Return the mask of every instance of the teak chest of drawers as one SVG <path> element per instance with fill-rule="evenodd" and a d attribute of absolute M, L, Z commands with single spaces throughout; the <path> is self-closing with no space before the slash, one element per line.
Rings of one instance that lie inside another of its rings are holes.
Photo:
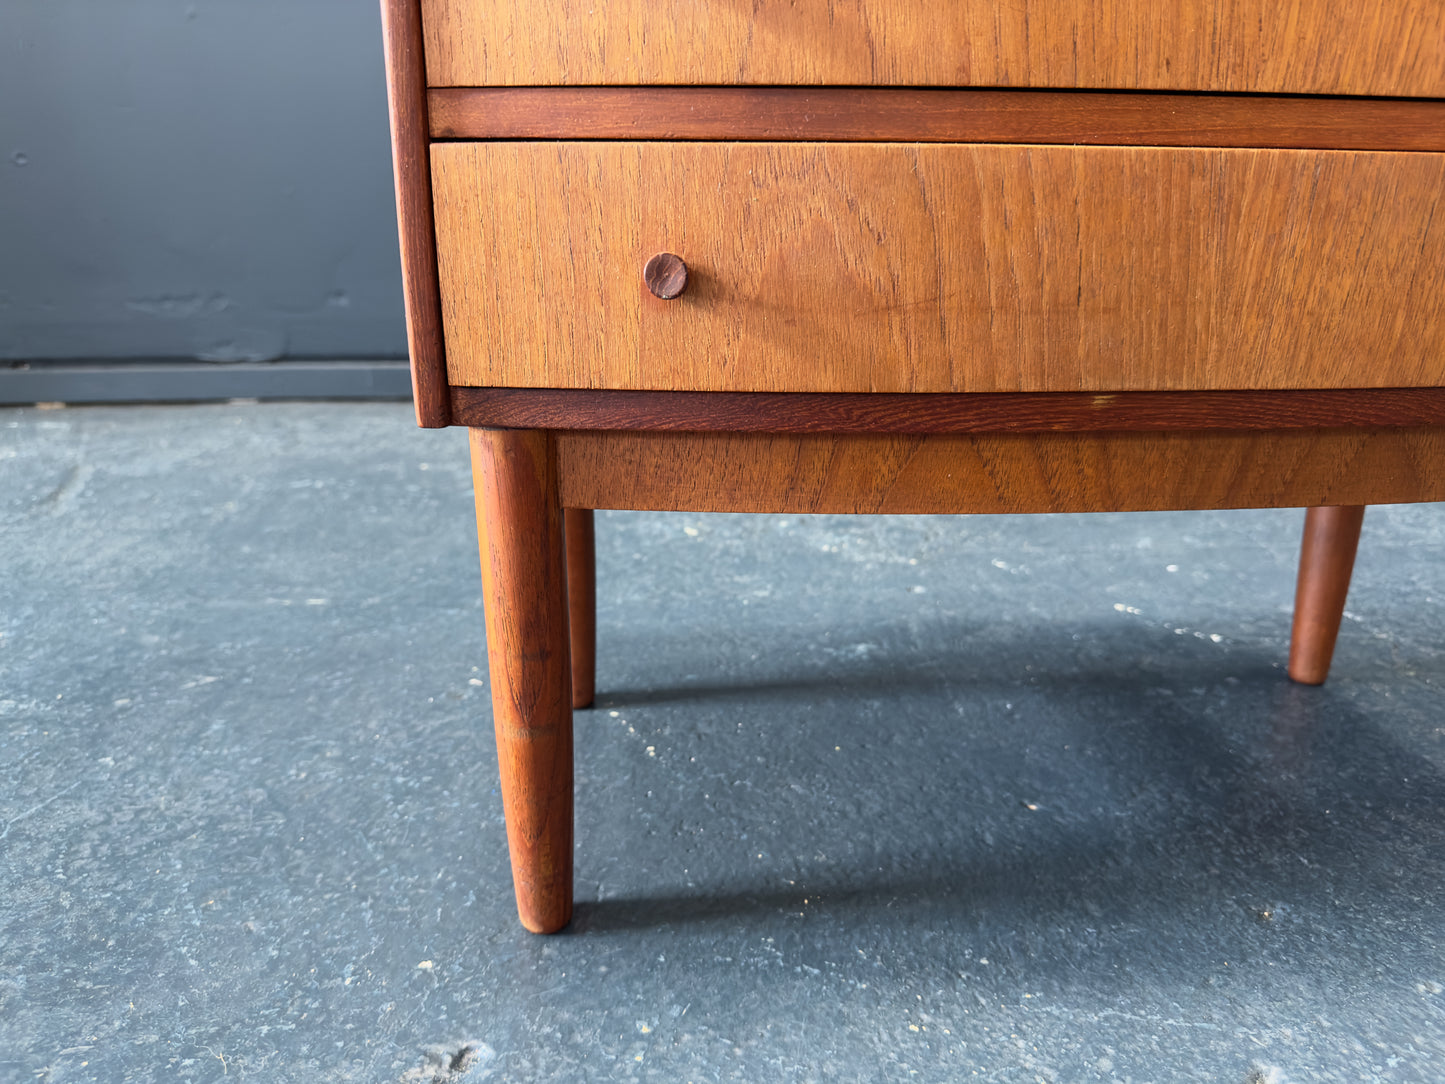
<path fill-rule="evenodd" d="M 572 912 L 572 708 L 592 701 L 594 644 L 592 508 L 805 512 L 1019 512 L 1305 506 L 1307 513 L 1290 666 L 1296 681 L 1325 680 L 1366 504 L 1445 498 L 1445 1 L 1310 0 L 1159 4 L 1153 0 L 828 0 L 382 0 L 415 408 L 422 426 L 471 426 L 493 705 L 516 894 L 523 924 L 542 933 L 562 928 Z"/>

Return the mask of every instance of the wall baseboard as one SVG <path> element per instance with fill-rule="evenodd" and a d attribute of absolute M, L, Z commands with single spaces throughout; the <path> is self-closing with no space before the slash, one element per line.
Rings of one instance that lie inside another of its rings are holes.
<path fill-rule="evenodd" d="M 409 367 L 406 361 L 296 361 L 232 364 L 154 361 L 82 362 L 36 362 L 0 368 L 0 404 L 28 404 L 40 402 L 89 403 L 211 401 L 244 398 L 267 399 L 411 399 Z"/>

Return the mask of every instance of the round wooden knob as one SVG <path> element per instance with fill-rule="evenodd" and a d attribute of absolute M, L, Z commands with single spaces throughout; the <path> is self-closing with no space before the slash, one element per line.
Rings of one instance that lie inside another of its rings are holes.
<path fill-rule="evenodd" d="M 685 291 L 688 281 L 688 269 L 686 263 L 677 255 L 670 253 L 660 253 L 648 260 L 643 271 L 643 277 L 649 291 L 658 298 L 668 300 L 676 298 Z"/>

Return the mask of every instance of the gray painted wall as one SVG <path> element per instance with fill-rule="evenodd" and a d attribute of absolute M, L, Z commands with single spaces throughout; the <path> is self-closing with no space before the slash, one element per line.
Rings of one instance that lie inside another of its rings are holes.
<path fill-rule="evenodd" d="M 0 359 L 109 358 L 190 358 L 218 361 L 258 361 L 286 357 L 402 357 L 405 351 L 378 6 L 373 0 L 0 0 Z"/>

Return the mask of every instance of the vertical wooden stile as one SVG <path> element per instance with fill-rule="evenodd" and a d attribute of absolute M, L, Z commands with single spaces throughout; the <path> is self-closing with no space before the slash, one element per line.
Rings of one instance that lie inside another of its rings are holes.
<path fill-rule="evenodd" d="M 449 396 L 441 318 L 430 175 L 424 55 L 419 0 L 382 0 L 381 6 L 404 296 L 415 410 L 420 427 L 444 427 L 450 424 Z"/>

